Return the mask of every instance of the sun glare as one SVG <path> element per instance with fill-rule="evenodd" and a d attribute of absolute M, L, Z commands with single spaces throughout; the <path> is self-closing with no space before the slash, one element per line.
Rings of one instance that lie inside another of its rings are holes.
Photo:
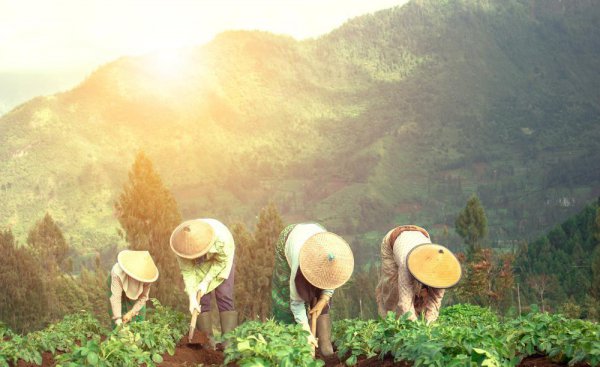
<path fill-rule="evenodd" d="M 180 51 L 174 50 L 163 50 L 149 55 L 148 59 L 150 64 L 150 68 L 160 77 L 167 79 L 175 79 L 182 76 L 184 71 L 185 66 L 184 57 Z"/>

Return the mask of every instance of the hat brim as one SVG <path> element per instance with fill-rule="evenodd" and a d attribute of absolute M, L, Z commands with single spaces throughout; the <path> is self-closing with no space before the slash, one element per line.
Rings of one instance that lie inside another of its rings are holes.
<path fill-rule="evenodd" d="M 334 289 L 338 288 L 347 282 L 350 278 L 353 272 L 354 262 L 353 254 L 350 247 L 344 239 L 334 233 L 328 232 L 322 232 L 311 236 L 304 244 L 300 250 L 299 259 L 299 266 L 302 273 L 308 282 L 319 289 Z"/>
<path fill-rule="evenodd" d="M 448 249 L 442 245 L 429 243 L 425 243 L 416 246 L 407 254 L 407 266 L 410 273 L 420 282 L 425 285 L 433 288 L 444 289 L 450 288 L 458 284 L 462 276 L 462 269 L 458 260 L 454 254 Z"/>
<path fill-rule="evenodd" d="M 139 261 L 139 251 L 123 250 L 117 255 L 117 261 L 119 265 L 128 276 L 138 281 L 146 283 L 153 283 L 158 279 L 159 275 L 158 269 L 147 251 L 143 251 L 148 253 L 148 258 L 143 260 L 141 264 Z"/>
<path fill-rule="evenodd" d="M 183 222 L 174 229 L 170 237 L 169 243 L 172 251 L 178 256 L 182 258 L 191 259 L 195 259 L 200 257 L 206 254 L 210 249 L 215 240 L 216 236 L 215 232 L 209 224 L 199 219 L 194 219 L 192 220 L 188 220 Z M 209 245 L 205 246 L 201 249 L 192 253 L 187 254 L 177 249 L 177 247 L 175 244 L 176 239 L 175 237 L 181 232 L 184 227 L 192 225 L 200 221 L 202 224 L 206 224 L 210 230 L 210 236 Z"/>

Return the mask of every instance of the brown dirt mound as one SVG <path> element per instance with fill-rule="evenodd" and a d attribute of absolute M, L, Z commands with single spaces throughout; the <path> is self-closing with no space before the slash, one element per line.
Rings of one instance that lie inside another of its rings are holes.
<path fill-rule="evenodd" d="M 194 337 L 194 341 L 198 340 L 202 344 L 188 345 L 188 336 L 184 335 L 177 345 L 173 357 L 168 354 L 163 355 L 163 362 L 157 366 L 164 367 L 187 366 L 192 367 L 202 363 L 205 366 L 222 366 L 224 361 L 224 354 L 220 351 L 207 349 L 203 349 L 202 346 L 208 346 L 208 339 L 206 335 L 197 331 Z"/>
<path fill-rule="evenodd" d="M 377 356 L 369 358 L 361 357 L 358 358 L 358 363 L 354 366 L 361 367 L 409 367 L 413 365 L 406 362 L 394 362 L 392 357 L 390 356 L 382 360 Z M 318 350 L 317 351 L 316 359 L 317 357 L 325 362 L 325 367 L 346 367 L 346 366 L 339 357 L 335 354 L 329 357 L 325 357 L 320 354 Z M 343 358 L 344 361 L 348 358 Z M 349 357 L 350 353 L 346 356 Z"/>
<path fill-rule="evenodd" d="M 55 366 L 56 362 L 54 360 L 52 353 L 48 352 L 43 352 L 42 355 L 42 367 L 51 367 Z M 19 360 L 15 366 L 16 367 L 38 367 L 40 366 L 34 363 L 27 363 L 22 360 Z"/>

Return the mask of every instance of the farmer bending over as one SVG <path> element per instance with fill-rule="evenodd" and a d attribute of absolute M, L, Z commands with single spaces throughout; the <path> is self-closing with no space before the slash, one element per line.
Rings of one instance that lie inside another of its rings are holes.
<path fill-rule="evenodd" d="M 148 251 L 139 251 L 123 250 L 118 255 L 117 262 L 112 268 L 108 280 L 110 308 L 109 313 L 112 319 L 112 324 L 113 328 L 117 325 L 131 321 L 142 321 L 145 319 L 146 311 L 145 305 L 149 295 L 149 291 L 152 283 L 156 281 L 159 275 L 158 269 Z"/>
<path fill-rule="evenodd" d="M 389 231 L 383 239 L 381 246 L 381 270 L 379 282 L 376 289 L 376 297 L 379 315 L 384 318 L 388 311 L 394 311 L 399 316 L 409 312 L 409 320 L 415 320 L 419 314 L 424 313 L 425 320 L 429 323 L 437 320 L 445 290 L 457 284 L 461 276 L 461 268 L 459 262 L 450 250 L 443 246 L 431 243 L 429 233 L 421 227 L 410 225 L 404 225 Z"/>
<path fill-rule="evenodd" d="M 308 342 L 313 349 L 318 346 L 322 355 L 327 356 L 334 354 L 331 340 L 331 321 L 329 313 L 330 301 L 335 289 L 344 284 L 351 276 L 354 264 L 353 254 L 348 244 L 339 236 L 330 232 L 320 225 L 315 223 L 303 223 L 287 226 L 280 234 L 276 247 L 275 262 L 272 283 L 272 307 L 274 316 L 276 320 L 289 323 L 298 322 L 309 333 Z M 310 307 L 307 315 L 306 304 Z M 309 327 L 309 316 L 312 320 Z"/>
<path fill-rule="evenodd" d="M 177 256 L 177 260 L 183 277 L 186 292 L 189 298 L 189 313 L 199 312 L 198 329 L 206 334 L 209 338 L 212 348 L 214 344 L 210 311 L 211 307 L 211 295 L 214 290 L 218 308 L 220 313 L 220 320 L 222 335 L 237 327 L 237 313 L 234 308 L 234 253 L 235 247 L 232 235 L 226 226 L 216 219 L 205 218 L 186 221 L 180 224 L 172 233 L 170 240 L 170 247 Z"/>

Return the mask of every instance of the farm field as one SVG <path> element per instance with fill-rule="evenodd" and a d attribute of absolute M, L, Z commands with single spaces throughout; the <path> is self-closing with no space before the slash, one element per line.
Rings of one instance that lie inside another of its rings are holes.
<path fill-rule="evenodd" d="M 256 366 L 360 366 L 525 366 L 529 367 L 570 366 L 600 366 L 600 325 L 592 322 L 566 318 L 560 315 L 534 312 L 519 318 L 502 320 L 490 310 L 470 305 L 457 305 L 444 308 L 437 323 L 430 325 L 420 321 L 414 322 L 389 314 L 387 318 L 376 320 L 341 320 L 334 323 L 333 336 L 338 355 L 328 358 L 312 358 L 310 348 L 304 343 L 305 333 L 298 325 L 284 325 L 270 320 L 266 322 L 248 321 L 224 338 L 230 343 L 224 351 L 205 350 L 187 345 L 187 316 L 162 306 L 154 299 L 154 311 L 147 322 L 137 323 L 112 331 L 104 329 L 91 314 L 84 312 L 67 316 L 63 320 L 44 329 L 23 336 L 15 334 L 5 327 L 0 328 L 0 366 L 60 366 L 64 367 L 87 366 L 217 366 L 224 365 L 245 367 Z"/>

